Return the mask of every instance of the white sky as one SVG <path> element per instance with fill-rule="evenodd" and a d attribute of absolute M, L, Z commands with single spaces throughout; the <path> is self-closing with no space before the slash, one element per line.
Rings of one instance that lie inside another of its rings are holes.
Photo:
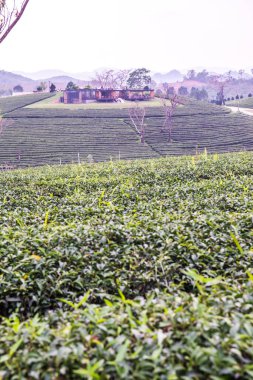
<path fill-rule="evenodd" d="M 172 69 L 185 69 L 198 66 L 232 68 L 253 68 L 253 48 L 252 44 L 253 30 L 253 0 L 71 0 L 31 0 L 23 17 L 7 38 L 0 46 L 0 68 L 8 71 L 17 70 L 29 72 L 47 69 L 59 69 L 71 72 L 91 71 L 100 67 L 127 68 L 146 67 L 155 71 L 168 71 Z"/>

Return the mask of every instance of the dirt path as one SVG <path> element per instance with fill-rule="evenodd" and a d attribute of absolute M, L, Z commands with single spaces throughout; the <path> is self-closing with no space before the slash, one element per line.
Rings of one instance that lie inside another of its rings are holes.
<path fill-rule="evenodd" d="M 247 108 L 239 108 L 239 112 L 240 112 L 247 115 L 253 116 L 253 109 Z M 227 108 L 229 108 L 233 113 L 238 112 L 238 107 L 233 107 L 227 106 Z"/>

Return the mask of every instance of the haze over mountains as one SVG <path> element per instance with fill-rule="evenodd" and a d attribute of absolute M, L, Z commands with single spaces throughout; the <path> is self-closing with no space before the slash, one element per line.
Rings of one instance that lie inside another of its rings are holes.
<path fill-rule="evenodd" d="M 108 67 L 100 67 L 93 71 L 75 72 L 69 72 L 57 69 L 50 69 L 33 72 L 13 71 L 13 73 L 19 75 L 35 80 L 46 80 L 53 77 L 69 77 L 81 80 L 87 81 L 91 81 L 94 77 L 96 72 L 111 69 Z M 171 83 L 182 80 L 184 76 L 190 68 L 186 68 L 181 70 L 174 69 L 166 71 L 168 72 L 151 71 L 153 79 L 159 82 L 164 80 Z M 207 68 L 202 66 L 194 67 L 193 68 L 197 73 L 205 69 L 211 73 L 222 74 L 231 70 L 232 71 L 232 75 L 236 77 L 238 75 L 238 70 L 232 68 L 226 67 L 211 67 Z M 244 68 L 246 76 L 251 76 L 251 69 L 251 67 Z"/>
<path fill-rule="evenodd" d="M 73 73 L 67 72 L 60 70 L 48 69 L 50 70 L 43 70 L 35 72 L 29 72 L 15 71 L 16 74 L 27 77 L 34 80 L 45 80 L 49 78 L 58 77 L 70 77 L 75 78 L 81 80 L 91 80 L 92 77 L 94 77 L 94 72 L 89 72 Z"/>
<path fill-rule="evenodd" d="M 2 70 L 0 72 L 0 92 L 11 91 L 15 86 L 19 85 L 22 86 L 25 92 L 29 92 L 34 91 L 41 81 L 47 82 L 48 87 L 50 83 L 54 83 L 58 89 L 64 89 L 68 82 L 72 81 L 81 87 L 82 87 L 88 84 L 92 84 L 92 79 L 94 79 L 96 71 L 100 71 L 109 68 L 100 68 L 92 72 L 81 72 L 71 73 L 55 69 L 44 70 L 32 73 L 16 71 L 17 72 L 10 72 Z M 157 84 L 162 83 L 171 83 L 182 82 L 187 71 L 187 70 L 172 70 L 165 73 L 155 72 L 151 72 L 152 78 Z M 211 68 L 206 70 L 210 73 L 223 73 L 230 70 L 226 68 Z M 243 79 L 248 79 L 253 77 L 250 69 L 246 69 L 243 75 Z M 237 79 L 239 78 L 239 74 L 237 70 L 232 70 L 232 76 Z M 194 70 L 198 73 L 204 69 L 201 67 L 199 67 Z"/>
<path fill-rule="evenodd" d="M 75 82 L 79 86 L 84 86 L 88 84 L 88 81 L 80 80 L 76 78 L 67 75 L 63 75 L 49 76 L 47 77 L 43 76 L 38 79 L 31 79 L 30 77 L 14 73 L 1 70 L 0 73 L 0 91 L 11 91 L 14 87 L 18 85 L 22 86 L 25 92 L 30 92 L 34 91 L 41 81 L 47 82 L 48 87 L 50 82 L 55 84 L 58 89 L 63 89 L 66 87 L 67 83 L 71 81 Z"/>

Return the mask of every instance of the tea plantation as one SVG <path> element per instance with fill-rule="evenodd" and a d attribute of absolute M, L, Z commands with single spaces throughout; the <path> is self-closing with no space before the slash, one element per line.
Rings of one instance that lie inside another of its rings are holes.
<path fill-rule="evenodd" d="M 253 107 L 253 97 L 248 97 L 246 98 L 240 99 L 239 102 L 239 107 L 241 108 L 247 108 L 252 109 Z M 227 102 L 225 103 L 229 106 L 231 106 L 238 107 L 238 100 L 236 100 Z"/>
<path fill-rule="evenodd" d="M 26 106 L 31 105 L 49 98 L 52 97 L 52 94 L 46 93 L 36 93 L 38 94 L 33 94 L 16 96 L 3 98 L 0 98 L 0 110 L 1 114 L 5 114 L 18 109 L 22 108 Z"/>
<path fill-rule="evenodd" d="M 90 109 L 88 105 L 80 105 L 80 110 L 76 107 L 67 109 L 61 108 L 42 108 L 41 104 L 46 106 L 48 99 L 38 103 L 39 96 L 49 96 L 48 94 L 36 95 L 28 97 L 18 97 L 13 100 L 0 100 L 0 107 L 3 111 L 6 125 L 0 137 L 0 165 L 7 164 L 13 167 L 24 167 L 50 164 L 86 162 L 92 159 L 96 162 L 124 159 L 154 158 L 170 155 L 191 155 L 206 150 L 211 153 L 218 153 L 249 150 L 253 150 L 253 118 L 246 115 L 232 113 L 229 109 L 212 105 L 205 102 L 188 101 L 185 106 L 180 106 L 173 117 L 172 143 L 168 143 L 168 136 L 161 132 L 164 121 L 164 114 L 162 108 L 157 101 L 146 108 L 146 121 L 145 144 L 140 144 L 140 139 L 130 122 L 128 109 L 117 104 Z M 132 107 L 133 103 L 128 104 Z"/>
<path fill-rule="evenodd" d="M 158 380 L 205 379 L 253 379 L 253 153 L 239 153 L 225 155 L 205 154 L 188 157 L 59 166 L 29 169 L 0 174 L 1 227 L 0 234 L 0 379 L 29 379 L 58 380 L 81 379 L 154 379 Z"/>

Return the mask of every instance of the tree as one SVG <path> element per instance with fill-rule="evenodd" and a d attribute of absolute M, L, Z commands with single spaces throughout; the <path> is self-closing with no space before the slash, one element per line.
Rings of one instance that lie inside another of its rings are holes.
<path fill-rule="evenodd" d="M 250 93 L 249 92 L 248 97 L 252 97 L 252 93 Z"/>
<path fill-rule="evenodd" d="M 166 133 L 168 136 L 168 142 L 171 143 L 172 141 L 172 128 L 173 124 L 172 121 L 172 117 L 176 109 L 177 105 L 181 103 L 178 96 L 176 95 L 172 96 L 174 97 L 169 98 L 169 105 L 168 102 L 164 99 L 162 102 L 165 118 L 163 126 L 161 130 L 161 133 Z"/>
<path fill-rule="evenodd" d="M 42 81 L 40 85 L 42 87 L 42 91 L 45 91 L 47 88 L 47 83 L 48 82 Z"/>
<path fill-rule="evenodd" d="M 79 87 L 71 81 L 69 82 L 68 83 L 66 87 L 66 90 L 69 91 L 74 91 L 79 89 Z"/>
<path fill-rule="evenodd" d="M 169 84 L 165 82 L 163 84 L 162 82 L 163 89 L 167 94 L 168 87 L 169 89 Z"/>
<path fill-rule="evenodd" d="M 198 88 L 192 87 L 191 89 L 190 96 L 196 99 L 197 100 L 206 100 L 208 99 L 208 95 L 207 91 L 203 88 L 201 90 Z"/>
<path fill-rule="evenodd" d="M 171 96 L 175 95 L 175 88 L 173 87 L 168 87 L 167 92 L 167 96 Z"/>
<path fill-rule="evenodd" d="M 231 71 L 229 71 L 229 72 L 223 75 L 212 76 L 212 81 L 218 88 L 218 90 L 216 98 L 216 104 L 220 105 L 224 105 L 225 103 L 225 97 L 224 92 L 225 88 L 232 80 Z"/>
<path fill-rule="evenodd" d="M 187 80 L 194 80 L 195 78 L 195 74 L 196 76 L 195 70 L 192 69 L 188 71 L 186 77 Z"/>
<path fill-rule="evenodd" d="M 95 74 L 95 78 L 92 79 L 101 87 L 99 88 L 101 88 L 107 89 L 105 88 L 124 89 L 127 85 L 127 81 L 129 76 L 130 70 L 120 70 L 118 71 L 110 69 L 108 70 L 104 70 L 100 72 L 96 72 Z"/>
<path fill-rule="evenodd" d="M 187 96 L 188 95 L 188 91 L 187 87 L 183 86 L 181 86 L 178 90 L 178 94 L 182 96 Z"/>
<path fill-rule="evenodd" d="M 40 85 L 39 84 L 36 88 L 37 91 L 42 92 L 46 90 L 47 86 L 46 82 L 41 82 Z"/>
<path fill-rule="evenodd" d="M 116 72 L 116 80 L 117 86 L 119 89 L 123 89 L 127 87 L 127 81 L 129 77 L 131 70 L 120 70 Z"/>
<path fill-rule="evenodd" d="M 207 100 L 208 98 L 208 93 L 205 88 L 202 88 L 199 92 L 199 99 L 197 100 Z"/>
<path fill-rule="evenodd" d="M 205 70 L 203 70 L 197 74 L 195 80 L 202 82 L 206 82 L 209 75 L 209 73 Z"/>
<path fill-rule="evenodd" d="M 115 87 L 115 79 L 114 70 L 110 69 L 111 70 L 104 70 L 101 72 L 97 72 L 96 71 L 94 81 L 95 79 L 98 83 L 100 87 L 105 89 L 107 88 L 111 88 Z"/>
<path fill-rule="evenodd" d="M 139 107 L 139 105 L 137 103 L 136 106 L 130 109 L 129 110 L 129 115 L 132 125 L 138 134 L 141 138 L 141 143 L 144 143 L 145 141 L 145 126 L 146 128 L 145 121 L 145 117 L 146 111 L 144 107 Z"/>
<path fill-rule="evenodd" d="M 129 77 L 127 81 L 127 84 L 129 88 L 137 89 L 141 89 L 146 85 L 150 85 L 151 81 L 151 76 L 149 75 L 150 71 L 145 68 L 140 68 L 130 72 Z"/>
<path fill-rule="evenodd" d="M 160 98 L 161 97 L 165 96 L 164 95 L 163 91 L 161 89 L 157 89 L 155 92 L 155 96 Z"/>
<path fill-rule="evenodd" d="M 29 0 L 0 0 L 0 43 L 2 43 L 20 19 L 22 16 L 29 2 Z"/>
<path fill-rule="evenodd" d="M 18 93 L 22 93 L 24 91 L 22 86 L 21 85 L 17 85 L 13 88 L 13 92 Z"/>
<path fill-rule="evenodd" d="M 52 93 L 56 91 L 56 87 L 53 83 L 51 84 L 49 90 L 50 88 L 50 93 Z"/>

